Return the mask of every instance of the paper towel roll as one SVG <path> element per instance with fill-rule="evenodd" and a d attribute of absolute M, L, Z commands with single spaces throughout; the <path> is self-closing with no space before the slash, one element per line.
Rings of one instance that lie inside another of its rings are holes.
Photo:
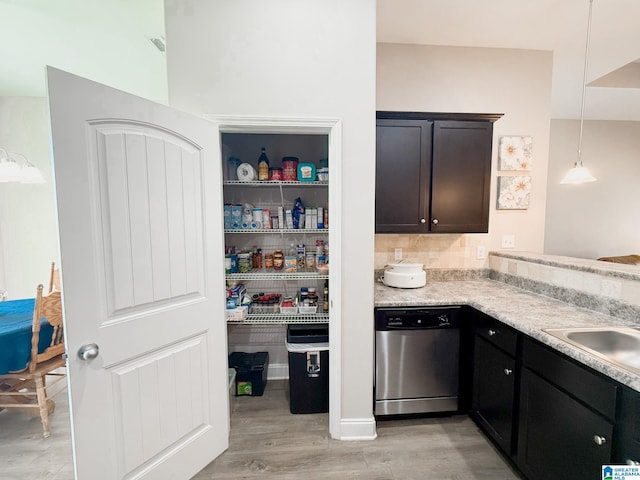
<path fill-rule="evenodd" d="M 248 182 L 256 180 L 256 172 L 254 168 L 250 164 L 246 163 L 243 163 L 238 166 L 237 171 L 237 176 L 239 181 Z"/>

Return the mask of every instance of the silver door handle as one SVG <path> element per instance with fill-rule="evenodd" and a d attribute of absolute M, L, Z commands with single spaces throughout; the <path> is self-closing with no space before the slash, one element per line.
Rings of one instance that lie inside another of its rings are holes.
<path fill-rule="evenodd" d="M 506 368 L 504 370 L 504 374 L 508 376 L 512 374 L 514 370 Z"/>
<path fill-rule="evenodd" d="M 605 444 L 606 444 L 606 438 L 602 436 L 596 435 L 594 435 L 593 440 L 595 444 L 601 446 Z"/>
<path fill-rule="evenodd" d="M 78 351 L 78 357 L 85 361 L 95 359 L 99 354 L 99 346 L 95 343 L 90 343 L 81 346 Z"/>

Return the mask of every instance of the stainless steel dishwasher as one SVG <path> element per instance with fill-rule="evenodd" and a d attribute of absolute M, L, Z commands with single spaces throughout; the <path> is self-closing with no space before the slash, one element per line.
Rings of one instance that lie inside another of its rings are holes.
<path fill-rule="evenodd" d="M 425 307 L 379 308 L 375 309 L 375 415 L 390 415 L 441 412 L 454 412 L 458 410 L 460 329 L 461 307 Z"/>

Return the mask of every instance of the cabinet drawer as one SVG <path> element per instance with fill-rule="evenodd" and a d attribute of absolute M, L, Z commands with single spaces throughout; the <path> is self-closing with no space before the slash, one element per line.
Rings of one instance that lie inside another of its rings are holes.
<path fill-rule="evenodd" d="M 507 326 L 495 319 L 485 314 L 478 312 L 475 319 L 475 333 L 514 357 L 516 352 L 517 339 L 518 335 L 516 331 Z"/>
<path fill-rule="evenodd" d="M 548 348 L 529 339 L 525 339 L 523 343 L 522 361 L 528 367 L 577 398 L 592 408 L 611 419 L 615 419 L 616 400 L 618 388 L 614 383 L 561 355 Z"/>

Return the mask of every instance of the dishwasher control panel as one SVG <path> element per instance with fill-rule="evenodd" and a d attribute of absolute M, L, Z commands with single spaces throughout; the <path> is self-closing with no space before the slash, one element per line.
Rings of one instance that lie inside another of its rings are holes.
<path fill-rule="evenodd" d="M 404 308 L 378 308 L 375 312 L 375 327 L 377 331 L 403 329 L 455 328 L 458 328 L 461 307 L 439 307 L 435 308 L 423 307 L 408 307 Z"/>

